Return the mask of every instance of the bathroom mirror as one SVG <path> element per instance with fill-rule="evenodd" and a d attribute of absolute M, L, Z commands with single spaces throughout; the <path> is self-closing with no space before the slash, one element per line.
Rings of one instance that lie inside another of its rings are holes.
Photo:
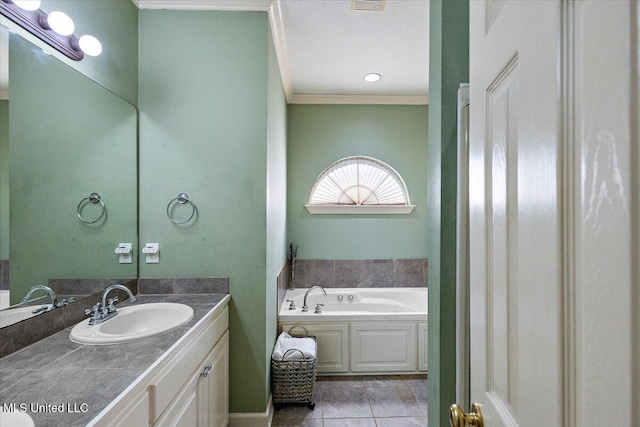
<path fill-rule="evenodd" d="M 0 239 L 0 259 L 8 258 L 8 276 L 11 304 L 17 304 L 32 286 L 49 285 L 63 295 L 80 297 L 103 289 L 109 283 L 137 278 L 137 111 L 134 106 L 16 34 L 8 34 L 9 76 L 8 99 L 0 100 Z M 131 263 L 121 263 L 115 251 L 120 243 L 132 243 Z M 104 206 L 104 216 L 101 203 L 90 203 L 89 198 L 91 193 L 98 193 Z M 78 207 L 84 221 L 78 218 Z"/>

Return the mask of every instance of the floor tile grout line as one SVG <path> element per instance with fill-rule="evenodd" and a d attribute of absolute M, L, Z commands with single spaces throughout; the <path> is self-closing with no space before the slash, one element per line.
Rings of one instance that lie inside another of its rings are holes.
<path fill-rule="evenodd" d="M 369 408 L 371 412 L 372 416 L 373 420 L 374 418 L 374 423 L 377 427 L 377 423 L 375 420 L 375 414 L 373 410 L 373 408 L 371 404 L 371 400 L 367 391 L 367 388 L 363 381 L 363 383 L 365 395 L 367 398 L 367 403 L 369 404 Z"/>

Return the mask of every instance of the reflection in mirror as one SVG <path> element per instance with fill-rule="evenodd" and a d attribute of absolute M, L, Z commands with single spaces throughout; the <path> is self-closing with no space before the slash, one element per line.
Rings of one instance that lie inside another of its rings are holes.
<path fill-rule="evenodd" d="M 137 277 L 137 112 L 135 107 L 65 64 L 15 34 L 9 34 L 9 100 L 0 100 L 0 179 L 0 205 L 9 207 L 7 215 L 0 210 L 0 282 L 9 281 L 0 288 L 0 304 L 19 304 L 30 288 L 40 285 L 50 286 L 56 293 L 58 301 L 71 296 L 77 297 L 98 292 L 112 283 L 120 283 Z M 133 248 L 129 262 L 120 263 L 121 257 L 114 251 L 122 243 L 132 243 Z M 33 293 L 35 309 L 51 303 L 48 294 L 42 290 Z M 99 193 L 102 203 L 80 203 L 93 193 Z M 78 211 L 86 221 L 80 221 Z"/>

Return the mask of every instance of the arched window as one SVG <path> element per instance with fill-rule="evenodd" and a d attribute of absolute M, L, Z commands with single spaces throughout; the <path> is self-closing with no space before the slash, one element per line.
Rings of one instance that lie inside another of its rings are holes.
<path fill-rule="evenodd" d="M 311 192 L 306 209 L 313 214 L 390 214 L 409 214 L 415 206 L 411 205 L 407 188 L 401 176 L 389 165 L 377 159 L 363 156 L 354 156 L 341 159 L 333 163 L 324 170 L 316 180 Z"/>

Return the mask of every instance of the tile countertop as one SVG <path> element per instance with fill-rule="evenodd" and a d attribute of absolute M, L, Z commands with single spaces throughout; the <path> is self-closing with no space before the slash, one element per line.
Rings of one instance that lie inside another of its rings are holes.
<path fill-rule="evenodd" d="M 84 345 L 73 342 L 69 339 L 70 327 L 0 360 L 0 407 L 4 404 L 26 404 L 27 413 L 34 419 L 36 427 L 55 426 L 83 426 L 93 419 L 203 317 L 224 298 L 227 294 L 185 295 L 173 294 L 169 295 L 144 295 L 136 297 L 139 303 L 158 302 L 172 302 L 183 303 L 194 308 L 194 318 L 186 325 L 159 335 L 130 342 L 110 345 Z"/>

